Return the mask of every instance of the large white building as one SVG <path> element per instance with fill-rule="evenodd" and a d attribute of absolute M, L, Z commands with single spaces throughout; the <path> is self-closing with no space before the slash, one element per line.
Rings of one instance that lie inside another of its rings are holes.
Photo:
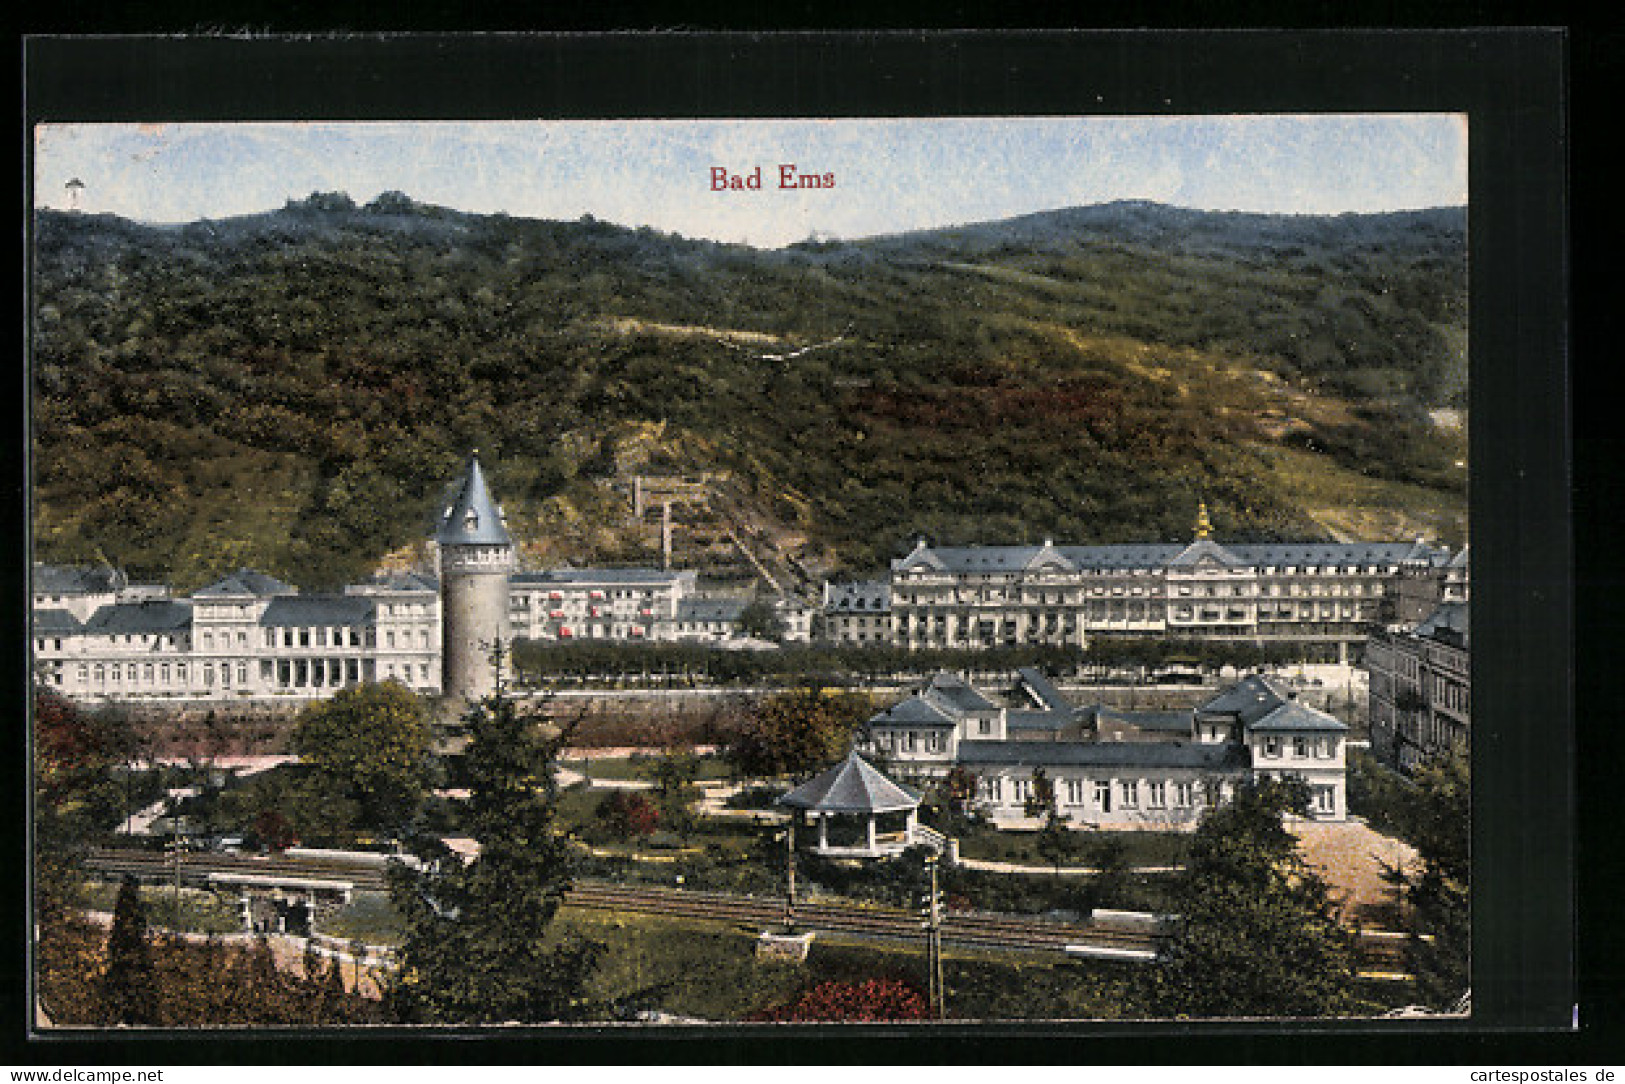
<path fill-rule="evenodd" d="M 108 702 L 284 702 L 316 699 L 361 682 L 395 680 L 421 693 L 461 698 L 482 696 L 495 686 L 497 645 L 522 638 L 557 643 L 580 641 L 724 643 L 745 638 L 737 622 L 747 602 L 700 596 L 695 573 L 640 569 L 565 569 L 518 572 L 501 508 L 492 498 L 476 455 L 472 457 L 438 517 L 435 540 L 440 574 L 396 573 L 346 587 L 339 593 L 307 594 L 264 573 L 243 569 L 180 599 L 160 585 L 133 585 L 114 568 L 83 569 L 41 564 L 33 567 L 31 648 L 36 672 L 44 684 L 72 698 Z M 807 639 L 811 613 L 782 601 L 776 607 L 790 639 Z"/>
<path fill-rule="evenodd" d="M 892 563 L 889 581 L 826 586 L 824 624 L 844 642 L 878 642 L 909 648 L 978 648 L 1025 644 L 1086 645 L 1091 637 L 1173 637 L 1298 645 L 1309 655 L 1345 662 L 1373 628 L 1396 620 L 1398 596 L 1419 587 L 1435 600 L 1442 597 L 1448 569 L 1465 576 L 1465 550 L 1453 565 L 1448 550 L 1417 542 L 1221 544 L 1213 540 L 1204 508 L 1192 543 L 1059 546 L 1047 540 L 1040 546 L 932 547 L 922 539 L 910 553 Z"/>
<path fill-rule="evenodd" d="M 296 588 L 259 573 L 243 569 L 178 600 L 152 587 L 130 589 L 112 570 L 76 570 L 43 565 L 34 569 L 33 655 L 40 681 L 67 696 L 94 701 L 246 701 L 310 699 L 356 683 L 393 679 L 424 693 L 441 687 L 441 646 L 438 584 L 413 574 L 385 577 L 347 587 L 341 594 L 303 595 Z"/>
<path fill-rule="evenodd" d="M 1036 670 L 1023 669 L 1009 697 L 990 695 L 952 674 L 941 673 L 868 721 L 856 748 L 885 762 L 899 778 L 925 784 L 960 768 L 975 777 L 979 807 L 1001 828 L 1035 828 L 1041 821 L 1027 809 L 1039 768 L 1053 786 L 1058 810 L 1075 826 L 1176 830 L 1194 828 L 1206 806 L 1226 800 L 1240 781 L 1296 775 L 1310 786 L 1312 818 L 1339 821 L 1346 817 L 1345 723 L 1303 704 L 1267 677 L 1251 675 L 1189 712 L 1116 712 L 1097 706 L 1075 707 Z"/>

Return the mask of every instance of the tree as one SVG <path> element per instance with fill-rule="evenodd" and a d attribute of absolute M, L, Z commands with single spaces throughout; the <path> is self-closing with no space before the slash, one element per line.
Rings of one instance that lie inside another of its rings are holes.
<path fill-rule="evenodd" d="M 736 627 L 743 635 L 767 641 L 780 642 L 785 634 L 784 622 L 770 601 L 759 599 L 751 602 L 741 611 L 735 622 Z"/>
<path fill-rule="evenodd" d="M 575 868 L 575 848 L 558 824 L 555 764 L 574 726 L 559 727 L 535 715 L 520 713 L 512 699 L 498 693 L 475 705 L 464 719 L 470 740 L 465 756 L 472 787 L 464 822 L 480 846 L 479 855 L 465 865 L 437 840 L 417 847 L 428 866 L 420 873 L 397 863 L 391 870 L 391 895 L 406 924 L 406 938 L 385 997 L 394 1017 L 404 1023 L 481 1023 L 580 1020 L 590 1012 L 584 986 L 604 951 L 603 945 L 573 936 L 560 936 L 551 927 Z"/>
<path fill-rule="evenodd" d="M 365 684 L 342 690 L 326 701 L 312 704 L 301 712 L 294 737 L 295 750 L 311 770 L 315 790 L 357 803 L 357 828 L 394 832 L 411 820 L 429 787 L 432 731 L 419 698 L 396 681 L 378 684 Z"/>
<path fill-rule="evenodd" d="M 1123 906 L 1130 870 L 1127 845 L 1115 835 L 1104 835 L 1090 842 L 1087 848 L 1087 862 L 1095 871 L 1086 889 L 1086 901 L 1091 909 Z"/>
<path fill-rule="evenodd" d="M 800 774 L 815 771 L 834 763 L 848 752 L 854 732 L 872 713 L 872 701 L 865 694 L 806 687 L 762 699 L 753 704 L 724 737 L 723 754 L 737 775 L 744 777 Z"/>
<path fill-rule="evenodd" d="M 1057 871 L 1065 860 L 1077 853 L 1079 844 L 1076 834 L 1068 827 L 1067 818 L 1060 813 L 1054 783 L 1042 767 L 1036 767 L 1032 774 L 1030 791 L 1024 802 L 1024 811 L 1028 817 L 1042 817 L 1042 822 L 1035 841 L 1036 852 Z"/>
<path fill-rule="evenodd" d="M 1415 978 L 1419 1002 L 1437 1009 L 1451 1009 L 1468 991 L 1470 984 L 1470 777 L 1467 756 L 1460 752 L 1425 760 L 1412 774 L 1416 787 L 1406 835 L 1422 859 L 1419 870 L 1390 869 L 1385 873 L 1406 908 L 1411 935 L 1406 950 L 1407 967 Z"/>
<path fill-rule="evenodd" d="M 1283 815 L 1307 810 L 1308 788 L 1299 780 L 1267 780 L 1238 786 L 1230 803 L 1210 809 L 1193 835 L 1188 862 L 1174 889 L 1181 925 L 1147 975 L 1147 1001 L 1154 1015 L 1173 1017 L 1316 1017 L 1349 1013 L 1359 1008 L 1353 992 L 1356 960 L 1352 935 L 1340 926 L 1324 882 L 1304 863 L 1283 823 Z"/>
<path fill-rule="evenodd" d="M 692 831 L 695 820 L 693 806 L 700 793 L 694 784 L 699 774 L 700 761 L 691 748 L 672 748 L 644 768 L 644 773 L 653 780 L 659 808 L 659 819 L 686 840 Z"/>
<path fill-rule="evenodd" d="M 102 979 L 101 994 L 107 1023 L 149 1026 L 155 1023 L 159 991 L 156 986 L 146 910 L 134 877 L 126 876 L 120 886 L 107 943 L 107 966 Z"/>
<path fill-rule="evenodd" d="M 113 782 L 111 771 L 120 761 L 119 751 L 125 744 L 122 716 L 87 714 L 63 697 L 45 689 L 37 689 L 33 701 L 33 829 L 36 918 L 44 925 L 63 916 L 77 879 L 75 861 L 94 839 L 120 818 L 124 805 L 122 789 Z"/>
<path fill-rule="evenodd" d="M 935 800 L 944 814 L 944 830 L 951 835 L 965 834 L 972 826 L 972 815 L 979 788 L 979 781 L 975 773 L 964 767 L 955 765 L 942 777 L 933 792 Z"/>

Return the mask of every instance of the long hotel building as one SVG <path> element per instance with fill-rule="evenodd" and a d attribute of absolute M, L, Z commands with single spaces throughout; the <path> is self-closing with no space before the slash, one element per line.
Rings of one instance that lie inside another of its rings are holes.
<path fill-rule="evenodd" d="M 1418 542 L 1220 544 L 1212 540 L 1204 511 L 1191 544 L 1059 546 L 1047 540 L 1040 546 L 932 547 L 922 540 L 908 555 L 892 562 L 889 581 L 826 588 L 826 601 L 841 611 L 825 615 L 827 628 L 847 629 L 853 600 L 884 601 L 884 609 L 868 608 L 869 619 L 884 615 L 883 637 L 869 633 L 868 640 L 910 648 L 973 648 L 1025 644 L 1085 645 L 1091 636 L 1170 637 L 1300 645 L 1310 655 L 1345 662 L 1375 627 L 1406 620 L 1403 603 L 1420 592 L 1436 603 L 1444 593 L 1447 573 L 1465 576 L 1464 554 L 1453 564 L 1449 550 Z"/>

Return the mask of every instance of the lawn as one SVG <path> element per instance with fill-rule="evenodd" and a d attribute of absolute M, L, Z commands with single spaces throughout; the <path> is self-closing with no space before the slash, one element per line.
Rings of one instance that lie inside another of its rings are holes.
<path fill-rule="evenodd" d="M 1089 831 L 1075 834 L 1080 850 L 1066 865 L 1089 866 L 1094 865 L 1093 852 L 1107 840 L 1115 841 L 1125 847 L 1125 860 L 1129 866 L 1170 866 L 1183 862 L 1189 846 L 1190 834 L 1180 832 L 1117 832 Z M 1038 832 L 979 830 L 960 837 L 960 854 L 966 858 L 1012 862 L 1040 866 L 1051 865 L 1037 851 Z"/>
<path fill-rule="evenodd" d="M 393 907 L 387 892 L 355 892 L 350 903 L 332 914 L 318 915 L 315 924 L 315 932 L 347 941 L 358 941 L 371 945 L 395 945 L 403 942 L 405 933 L 400 914 Z"/>
<path fill-rule="evenodd" d="M 705 1020 L 737 1021 L 794 997 L 800 990 L 830 980 L 900 979 L 924 990 L 926 983 L 924 947 L 882 945 L 820 934 L 804 964 L 755 960 L 756 930 L 656 916 L 564 909 L 558 928 L 601 941 L 609 949 L 592 983 L 592 993 L 624 1016 L 646 1009 Z M 1002 956 L 948 950 L 943 961 L 949 1014 L 962 1019 L 1110 1018 L 1124 1015 L 1133 970 L 1130 966 Z"/>
<path fill-rule="evenodd" d="M 178 892 L 172 886 L 144 885 L 138 890 L 146 906 L 148 922 L 152 927 L 207 934 L 239 933 L 243 928 L 235 896 L 182 887 Z M 91 881 L 84 884 L 81 897 L 82 905 L 88 910 L 112 913 L 119 889 L 118 884 L 107 881 Z"/>
<path fill-rule="evenodd" d="M 575 757 L 559 760 L 559 766 L 567 770 L 579 772 L 591 779 L 620 780 L 651 779 L 649 772 L 660 757 L 638 754 L 624 757 Z M 731 778 L 728 764 L 718 756 L 698 757 L 696 782 L 723 781 Z"/>

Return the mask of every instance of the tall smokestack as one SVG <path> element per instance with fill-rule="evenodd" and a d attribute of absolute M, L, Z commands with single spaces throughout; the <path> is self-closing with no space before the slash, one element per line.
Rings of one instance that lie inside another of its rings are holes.
<path fill-rule="evenodd" d="M 671 569 L 672 540 L 671 505 L 669 501 L 664 501 L 662 505 L 662 566 L 665 571 Z"/>

